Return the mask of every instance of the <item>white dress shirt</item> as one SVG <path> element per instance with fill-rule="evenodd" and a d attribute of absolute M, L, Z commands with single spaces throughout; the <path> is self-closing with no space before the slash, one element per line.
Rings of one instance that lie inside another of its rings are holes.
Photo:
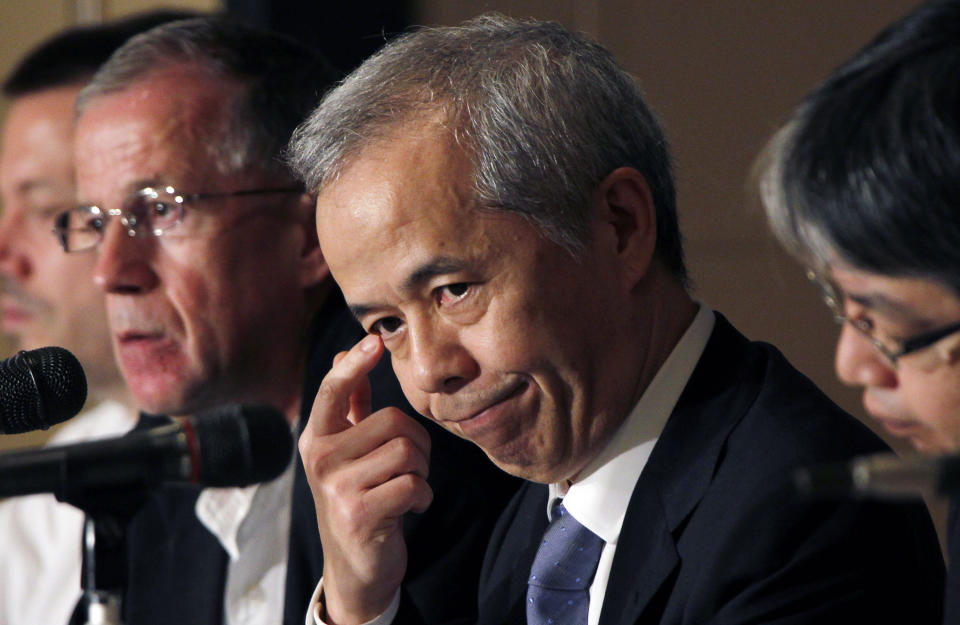
<path fill-rule="evenodd" d="M 80 596 L 81 542 L 84 514 L 78 509 L 58 501 L 51 494 L 39 494 L 0 500 L 0 625 L 50 624 L 57 625 L 67 623 Z M 55 446 L 120 435 L 131 429 L 135 423 L 135 415 L 121 404 L 113 401 L 104 401 L 65 422 L 47 442 L 45 446 Z"/>
<path fill-rule="evenodd" d="M 701 305 L 698 313 L 610 443 L 579 475 L 577 481 L 568 487 L 564 484 L 550 484 L 546 513 L 550 519 L 553 502 L 561 498 L 566 509 L 576 520 L 605 541 L 596 574 L 591 585 L 587 625 L 597 625 L 620 532 L 634 488 L 665 425 L 703 352 L 715 323 L 714 313 L 707 306 Z"/>
<path fill-rule="evenodd" d="M 198 519 L 219 541 L 229 556 L 226 578 L 224 602 L 224 625 L 259 625 L 282 622 L 283 614 L 291 517 L 293 474 L 295 463 L 291 462 L 283 474 L 272 481 L 243 488 L 208 488 L 203 490 L 197 500 L 195 509 Z"/>
<path fill-rule="evenodd" d="M 697 315 L 652 380 L 636 405 L 606 448 L 584 469 L 572 485 L 550 484 L 546 513 L 550 519 L 554 501 L 562 499 L 567 510 L 577 521 L 602 538 L 605 542 L 595 577 L 591 585 L 587 625 L 598 625 L 602 605 L 619 536 L 633 490 L 665 425 L 705 348 L 715 324 L 715 317 L 710 307 L 700 304 Z M 321 619 L 322 578 L 313 595 L 306 617 L 305 625 L 326 625 Z M 385 612 L 365 625 L 388 625 L 395 617 L 399 607 L 400 595 L 399 590 Z"/>

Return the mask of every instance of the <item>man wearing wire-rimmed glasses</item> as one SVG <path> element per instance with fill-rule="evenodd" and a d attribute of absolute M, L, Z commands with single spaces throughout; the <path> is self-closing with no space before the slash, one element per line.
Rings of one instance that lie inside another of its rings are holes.
<path fill-rule="evenodd" d="M 920 452 L 931 455 L 960 454 L 960 155 L 960 1 L 928 2 L 886 29 L 806 97 L 767 148 L 761 170 L 762 197 L 772 229 L 789 250 L 808 266 L 808 276 L 820 285 L 825 301 L 842 327 L 836 350 L 835 365 L 838 377 L 847 384 L 862 388 L 864 409 L 892 435 L 907 439 Z M 949 564 L 944 623 L 960 623 L 960 499 L 953 498 L 948 523 Z M 890 541 L 904 541 L 906 536 L 891 536 Z"/>
<path fill-rule="evenodd" d="M 908 439 L 918 450 L 928 453 L 960 452 L 960 236 L 958 170 L 960 147 L 960 103 L 951 71 L 960 69 L 960 2 L 941 2 L 928 4 L 890 28 L 807 97 L 767 149 L 762 182 L 763 198 L 772 227 L 786 246 L 808 266 L 807 275 L 819 286 L 825 302 L 842 326 L 834 364 L 841 381 L 863 388 L 864 408 L 891 434 Z"/>
<path fill-rule="evenodd" d="M 77 155 L 78 205 L 58 216 L 52 229 L 66 251 L 97 255 L 93 279 L 104 290 L 115 355 L 140 410 L 173 417 L 194 414 L 224 403 L 270 404 L 282 410 L 295 428 L 337 352 L 352 345 L 362 334 L 333 283 L 317 241 L 312 200 L 302 189 L 280 157 L 293 129 L 337 75 L 310 51 L 287 39 L 212 17 L 175 23 L 152 31 L 119 50 L 78 97 Z M 248 489 L 164 489 L 154 495 L 129 526 L 130 565 L 125 608 L 126 623 L 300 623 L 323 562 L 312 498 L 300 464 L 296 463 L 279 479 Z M 434 622 L 458 617 L 475 599 L 454 584 L 464 563 L 479 564 L 485 537 L 512 486 L 480 453 L 436 428 L 431 439 L 438 456 L 430 471 L 438 504 L 406 525 L 412 539 L 423 544 L 411 593 Z M 371 383 L 374 404 L 393 403 L 403 397 L 387 366 Z M 145 416 L 141 425 L 158 422 Z"/>

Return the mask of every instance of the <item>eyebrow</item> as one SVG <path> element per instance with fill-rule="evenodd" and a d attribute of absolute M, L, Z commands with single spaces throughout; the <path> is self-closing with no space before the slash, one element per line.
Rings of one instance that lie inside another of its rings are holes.
<path fill-rule="evenodd" d="M 468 264 L 462 259 L 443 256 L 433 258 L 427 262 L 415 268 L 402 283 L 400 289 L 403 294 L 414 292 L 436 277 L 462 271 Z M 376 304 L 349 304 L 348 307 L 354 316 L 358 320 L 372 311 L 386 306 Z"/>
<path fill-rule="evenodd" d="M 881 312 L 898 316 L 904 319 L 917 320 L 917 312 L 903 303 L 878 293 L 857 294 L 845 293 L 846 297 L 862 307 Z"/>
<path fill-rule="evenodd" d="M 155 188 L 161 186 L 169 186 L 159 178 L 149 178 L 147 179 L 139 179 L 125 185 L 124 190 L 124 202 L 142 189 L 149 187 Z M 82 206 L 89 205 L 102 206 L 100 202 L 81 201 L 77 203 Z"/>
<path fill-rule="evenodd" d="M 57 190 L 58 184 L 50 178 L 44 177 L 33 177 L 18 182 L 14 188 L 17 193 L 24 194 L 28 194 L 37 191 L 43 191 L 49 189 Z"/>
<path fill-rule="evenodd" d="M 140 179 L 128 184 L 126 190 L 127 195 L 131 195 L 145 188 L 149 187 L 154 188 L 158 187 L 173 186 L 165 182 L 160 178 L 150 178 L 148 179 Z"/>

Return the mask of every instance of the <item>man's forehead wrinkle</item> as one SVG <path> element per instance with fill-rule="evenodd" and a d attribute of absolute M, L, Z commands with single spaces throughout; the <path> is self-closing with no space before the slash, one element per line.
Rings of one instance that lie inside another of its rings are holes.
<path fill-rule="evenodd" d="M 119 161 L 130 162 L 143 159 L 154 151 L 157 140 L 155 136 L 143 137 L 142 133 L 132 132 L 122 132 L 122 127 L 115 127 L 108 130 L 118 138 L 112 143 L 110 158 L 115 162 Z M 133 192 L 144 186 L 157 183 L 163 176 L 165 172 L 155 171 L 143 172 L 133 180 L 129 180 L 121 184 L 126 192 Z M 89 160 L 87 167 L 80 165 L 79 169 L 82 171 L 91 167 L 95 170 L 100 167 L 95 157 Z M 93 197 L 85 197 L 89 190 L 81 188 L 81 201 L 95 201 L 100 199 Z M 99 121 L 97 132 L 102 132 Z M 78 179 L 83 182 L 83 175 Z"/>
<path fill-rule="evenodd" d="M 111 133 L 109 156 L 110 162 L 163 163 L 166 169 L 176 161 L 166 158 L 158 158 L 154 155 L 168 154 L 177 149 L 190 150 L 192 145 L 204 145 L 204 137 L 209 136 L 208 122 L 214 119 L 215 98 L 185 101 L 182 106 L 176 105 L 176 98 L 169 96 L 163 86 L 150 81 L 141 81 L 124 90 L 110 93 L 92 100 L 80 118 L 79 124 L 86 142 L 93 136 L 102 146 L 102 133 Z M 179 185 L 185 182 L 174 177 L 183 172 L 165 170 L 155 166 L 150 169 L 132 172 L 133 178 L 119 183 L 129 194 L 144 187 L 163 183 Z M 79 161 L 95 169 L 102 168 L 95 155 L 88 155 Z M 144 106 L 146 101 L 157 98 L 165 100 L 166 106 Z M 115 121 L 100 106 L 120 116 L 121 120 Z M 94 201 L 100 198 L 80 197 L 80 201 Z"/>
<path fill-rule="evenodd" d="M 390 137 L 373 142 L 347 161 L 340 170 L 336 181 L 324 187 L 318 194 L 318 229 L 322 245 L 328 242 L 336 251 L 328 259 L 335 278 L 346 280 L 342 287 L 352 312 L 357 316 L 367 316 L 382 311 L 388 314 L 399 304 L 421 296 L 437 277 L 461 272 L 478 261 L 477 255 L 489 248 L 492 242 L 478 242 L 473 228 L 463 226 L 471 219 L 484 219 L 477 207 L 469 160 L 461 147 L 455 145 L 448 131 L 432 123 L 424 127 L 400 129 Z M 370 243 L 358 240 L 357 233 L 373 233 L 376 251 L 370 250 Z M 359 268 L 365 258 L 378 268 L 369 267 L 366 276 Z"/>

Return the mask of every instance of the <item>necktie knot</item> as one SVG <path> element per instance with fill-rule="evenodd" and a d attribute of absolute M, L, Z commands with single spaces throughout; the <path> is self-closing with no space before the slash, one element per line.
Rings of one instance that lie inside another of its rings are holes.
<path fill-rule="evenodd" d="M 585 625 L 589 598 L 588 589 L 593 579 L 604 543 L 601 538 L 582 525 L 560 505 L 554 510 L 554 517 L 547 529 L 536 554 L 528 581 L 527 606 L 527 625 L 559 625 L 566 623 Z"/>

